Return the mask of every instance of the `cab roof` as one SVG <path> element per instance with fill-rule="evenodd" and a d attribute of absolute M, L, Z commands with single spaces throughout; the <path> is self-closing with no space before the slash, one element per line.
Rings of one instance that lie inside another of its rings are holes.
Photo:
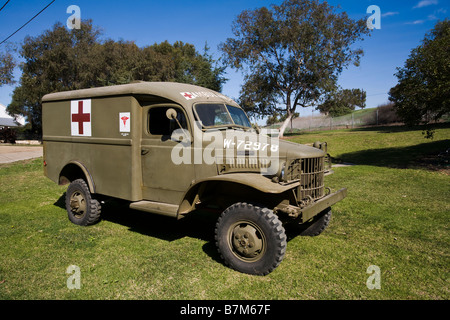
<path fill-rule="evenodd" d="M 146 82 L 141 81 L 128 84 L 85 89 L 47 94 L 42 98 L 42 102 L 82 99 L 101 97 L 130 95 L 137 96 L 146 95 L 155 96 L 170 100 L 183 105 L 190 105 L 195 102 L 219 102 L 233 105 L 237 105 L 233 100 L 218 92 L 199 86 L 188 84 L 172 82 Z"/>

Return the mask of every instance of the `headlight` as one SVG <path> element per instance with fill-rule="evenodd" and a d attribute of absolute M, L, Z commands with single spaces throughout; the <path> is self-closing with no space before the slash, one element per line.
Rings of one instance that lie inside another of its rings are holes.
<path fill-rule="evenodd" d="M 283 179 L 285 172 L 285 168 L 286 162 L 282 162 L 278 170 L 277 174 L 272 177 L 272 182 L 276 183 L 280 183 L 278 182 L 283 181 Z"/>
<path fill-rule="evenodd" d="M 284 181 L 283 180 L 285 174 L 285 170 L 286 164 L 284 161 L 281 166 L 280 177 L 279 175 L 280 181 Z"/>

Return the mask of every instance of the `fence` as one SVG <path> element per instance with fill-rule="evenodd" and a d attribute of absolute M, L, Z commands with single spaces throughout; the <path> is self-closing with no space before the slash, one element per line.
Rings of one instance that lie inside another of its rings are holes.
<path fill-rule="evenodd" d="M 334 118 L 329 116 L 322 115 L 314 116 L 304 116 L 293 119 L 286 129 L 286 133 L 293 132 L 300 130 L 304 131 L 308 130 L 312 131 L 317 130 L 329 130 L 347 128 L 354 128 L 368 126 L 380 125 L 400 122 L 392 108 L 379 107 L 375 108 L 359 110 L 350 114 Z M 276 124 L 268 128 L 279 128 L 282 124 Z"/>

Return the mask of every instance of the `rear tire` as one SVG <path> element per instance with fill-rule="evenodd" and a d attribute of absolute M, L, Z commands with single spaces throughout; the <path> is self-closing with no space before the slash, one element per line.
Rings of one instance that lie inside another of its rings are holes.
<path fill-rule="evenodd" d="M 256 275 L 266 275 L 271 272 L 280 264 L 284 257 L 286 250 L 287 243 L 285 231 L 279 219 L 271 210 L 245 203 L 236 203 L 225 210 L 220 217 L 216 225 L 215 236 L 217 248 L 226 265 L 240 272 Z"/>
<path fill-rule="evenodd" d="M 68 213 L 68 217 L 71 222 L 78 225 L 85 226 L 92 225 L 96 223 L 100 220 L 101 208 L 100 202 L 92 197 L 88 187 L 86 183 L 83 179 L 77 179 L 70 183 L 66 193 L 66 209 Z"/>

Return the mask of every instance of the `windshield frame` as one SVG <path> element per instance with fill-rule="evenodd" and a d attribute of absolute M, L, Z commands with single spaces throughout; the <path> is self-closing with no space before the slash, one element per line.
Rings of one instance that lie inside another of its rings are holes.
<path fill-rule="evenodd" d="M 227 110 L 231 117 L 231 118 L 235 125 L 245 128 L 252 128 L 252 125 L 250 120 L 245 112 L 242 108 L 235 106 L 227 104 L 226 105 Z M 230 111 L 230 107 L 238 110 L 243 113 L 243 114 L 249 125 L 250 126 L 248 126 L 237 124 Z"/>
<path fill-rule="evenodd" d="M 235 127 L 245 129 L 252 129 L 250 120 L 243 109 L 238 106 L 220 102 L 198 102 L 193 105 L 193 108 L 194 114 L 197 120 L 200 121 L 203 129 L 216 128 L 226 128 Z M 224 107 L 230 120 L 232 121 L 232 123 L 226 124 L 214 125 L 210 126 L 206 126 L 203 122 L 197 111 L 197 106 L 200 105 L 220 105 Z M 248 121 L 250 125 L 250 127 L 245 126 L 237 124 L 235 122 L 228 108 L 229 107 L 233 107 L 243 112 Z"/>

